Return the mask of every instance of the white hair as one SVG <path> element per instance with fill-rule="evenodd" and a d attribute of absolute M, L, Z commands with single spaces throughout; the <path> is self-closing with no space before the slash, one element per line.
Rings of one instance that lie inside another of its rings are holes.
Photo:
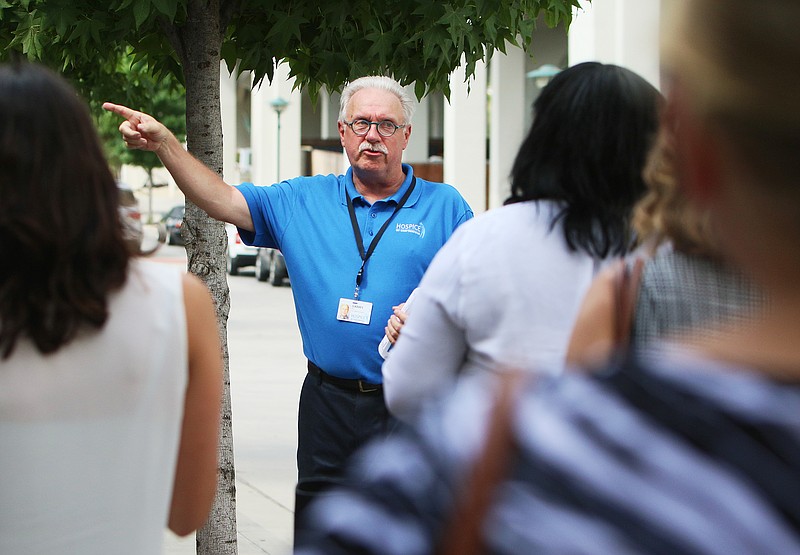
<path fill-rule="evenodd" d="M 346 117 L 346 109 L 353 95 L 357 92 L 364 89 L 378 89 L 387 91 L 395 95 L 399 100 L 401 104 L 404 119 L 403 124 L 409 124 L 413 116 L 416 106 L 416 102 L 397 81 L 389 77 L 383 76 L 365 76 L 357 79 L 349 83 L 344 89 L 341 95 L 340 104 L 339 121 L 344 121 Z"/>

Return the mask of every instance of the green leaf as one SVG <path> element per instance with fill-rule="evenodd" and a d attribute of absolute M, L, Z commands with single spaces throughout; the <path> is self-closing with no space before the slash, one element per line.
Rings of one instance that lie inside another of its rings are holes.
<path fill-rule="evenodd" d="M 298 85 L 310 90 L 338 90 L 346 80 L 363 73 L 385 73 L 414 86 L 417 96 L 447 90 L 450 72 L 462 62 L 470 72 L 479 60 L 486 60 L 495 51 L 505 51 L 509 44 L 529 47 L 537 18 L 549 25 L 569 25 L 574 8 L 589 2 L 576 0 L 450 0 L 443 2 L 427 0 L 290 0 L 220 0 L 237 5 L 224 32 L 224 42 L 217 36 L 204 39 L 210 46 L 221 49 L 221 57 L 231 67 L 254 71 L 256 79 L 272 78 L 276 61 L 287 60 Z M 78 75 L 88 83 L 106 73 L 94 67 L 118 56 L 114 53 L 131 47 L 130 57 L 152 72 L 173 73 L 179 81 L 184 73 L 173 50 L 174 35 L 168 38 L 162 25 L 169 20 L 172 33 L 188 36 L 198 32 L 185 19 L 188 0 L 0 0 L 0 57 L 10 50 L 24 51 L 27 56 L 40 57 L 46 64 Z M 218 16 L 209 10 L 208 18 Z"/>
<path fill-rule="evenodd" d="M 309 21 L 304 17 L 296 13 L 290 13 L 281 18 L 280 24 L 272 27 L 267 36 L 268 39 L 274 39 L 278 46 L 284 46 L 291 43 L 293 39 L 300 40 L 301 36 L 300 30 L 300 26 Z"/>
<path fill-rule="evenodd" d="M 102 30 L 103 32 L 104 27 L 103 23 L 97 20 L 93 19 L 89 25 L 90 34 L 92 39 L 98 44 L 102 43 L 101 35 Z"/>
<path fill-rule="evenodd" d="M 415 83 L 415 94 L 418 100 L 420 100 L 424 97 L 426 90 L 426 86 L 425 82 L 421 80 L 417 80 Z"/>
<path fill-rule="evenodd" d="M 41 44 L 37 42 L 36 38 L 40 28 L 40 19 L 36 17 L 34 13 L 30 13 L 22 22 L 17 31 L 17 36 L 18 42 L 22 44 L 22 52 L 30 59 L 39 59 L 37 52 L 41 52 Z M 37 43 L 39 47 L 37 51 Z"/>
<path fill-rule="evenodd" d="M 150 14 L 151 4 L 151 0 L 137 0 L 133 5 L 133 12 L 135 23 L 136 30 L 137 28 L 138 30 L 147 19 Z"/>
<path fill-rule="evenodd" d="M 170 22 L 174 21 L 177 12 L 178 4 L 177 0 L 152 0 L 152 4 L 157 10 L 168 18 Z"/>

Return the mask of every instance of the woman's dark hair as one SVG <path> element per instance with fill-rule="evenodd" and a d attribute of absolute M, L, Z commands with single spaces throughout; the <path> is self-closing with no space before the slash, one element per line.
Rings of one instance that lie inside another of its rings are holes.
<path fill-rule="evenodd" d="M 632 245 L 629 224 L 631 209 L 646 189 L 642 176 L 643 166 L 658 126 L 661 95 L 653 86 L 636 74 L 618 66 L 587 62 L 566 69 L 555 76 L 534 102 L 534 119 L 530 131 L 520 147 L 511 172 L 511 196 L 505 204 L 533 200 L 557 200 L 563 205 L 551 225 L 562 219 L 565 238 L 570 249 L 583 250 L 594 256 L 604 257 L 610 254 L 624 254 Z"/>
<path fill-rule="evenodd" d="M 67 82 L 46 68 L 23 62 L 0 66 L 0 261 L 0 357 L 8 359 L 21 337 L 29 338 L 42 354 L 52 353 L 73 339 L 84 327 L 101 328 L 108 318 L 108 294 L 124 285 L 130 255 L 126 248 L 120 223 L 118 187 L 109 169 L 86 105 Z"/>

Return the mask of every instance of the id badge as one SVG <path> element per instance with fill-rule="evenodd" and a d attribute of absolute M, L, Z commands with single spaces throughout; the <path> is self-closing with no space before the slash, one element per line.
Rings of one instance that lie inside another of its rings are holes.
<path fill-rule="evenodd" d="M 373 303 L 344 298 L 340 298 L 337 314 L 337 320 L 341 321 L 367 325 L 370 323 L 372 309 Z"/>

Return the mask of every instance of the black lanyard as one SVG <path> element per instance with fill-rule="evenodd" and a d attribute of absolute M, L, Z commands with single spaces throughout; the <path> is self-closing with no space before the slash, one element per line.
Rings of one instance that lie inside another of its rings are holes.
<path fill-rule="evenodd" d="M 348 209 L 353 230 L 356 242 L 362 262 L 361 266 L 356 277 L 356 286 L 354 295 L 354 299 L 358 300 L 360 287 L 363 277 L 366 263 L 371 256 L 390 222 L 396 214 L 405 204 L 415 187 L 416 181 L 415 176 L 412 176 L 412 180 L 408 189 L 396 206 L 393 212 L 384 223 L 370 244 L 368 250 L 365 251 L 362 237 L 355 213 L 352 201 L 345 185 L 345 191 Z"/>

